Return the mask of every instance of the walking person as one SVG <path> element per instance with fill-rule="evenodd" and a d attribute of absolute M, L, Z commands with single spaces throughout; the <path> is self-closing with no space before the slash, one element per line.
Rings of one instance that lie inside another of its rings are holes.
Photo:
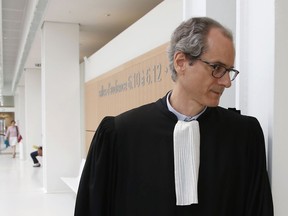
<path fill-rule="evenodd" d="M 11 146 L 12 150 L 12 157 L 15 158 L 16 154 L 16 146 L 18 143 L 19 138 L 21 137 L 18 126 L 16 124 L 15 120 L 13 120 L 12 119 L 11 124 L 8 128 L 6 132 L 5 139 L 9 141 L 9 145 Z"/>

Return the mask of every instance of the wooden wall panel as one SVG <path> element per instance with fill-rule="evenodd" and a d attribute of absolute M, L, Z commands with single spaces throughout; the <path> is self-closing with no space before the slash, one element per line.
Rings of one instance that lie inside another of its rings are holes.
<path fill-rule="evenodd" d="M 114 116 L 130 109 L 156 100 L 162 97 L 171 89 L 173 84 L 168 66 L 167 49 L 168 44 L 165 44 L 157 48 L 120 66 L 86 83 L 85 88 L 85 114 L 86 138 L 86 146 L 88 150 L 92 137 L 91 132 L 95 131 L 103 117 L 108 116 Z"/>

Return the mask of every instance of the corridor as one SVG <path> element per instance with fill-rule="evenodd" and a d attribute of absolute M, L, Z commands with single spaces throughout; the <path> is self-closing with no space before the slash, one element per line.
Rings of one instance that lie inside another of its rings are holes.
<path fill-rule="evenodd" d="M 43 168 L 34 168 L 31 158 L 26 158 L 26 160 L 19 160 L 19 153 L 14 160 L 10 153 L 1 152 L 0 157 L 0 211 L 1 216 L 72 216 L 74 211 L 75 199 L 75 193 L 66 193 L 48 194 L 44 192 L 42 179 L 43 173 L 42 174 Z"/>

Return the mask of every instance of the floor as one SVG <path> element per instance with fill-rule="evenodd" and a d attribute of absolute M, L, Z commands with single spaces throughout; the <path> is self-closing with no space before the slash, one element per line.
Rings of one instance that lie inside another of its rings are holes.
<path fill-rule="evenodd" d="M 5 216 L 73 216 L 75 201 L 75 193 L 66 193 L 48 194 L 44 192 L 42 181 L 42 167 L 38 168 L 34 168 L 31 158 L 24 160 L 19 159 L 18 153 L 14 159 L 10 153 L 1 152 L 0 155 L 0 216 Z"/>

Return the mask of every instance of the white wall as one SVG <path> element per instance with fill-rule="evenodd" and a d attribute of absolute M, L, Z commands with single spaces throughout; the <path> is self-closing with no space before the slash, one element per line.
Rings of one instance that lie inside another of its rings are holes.
<path fill-rule="evenodd" d="M 273 84 L 274 62 L 274 0 L 266 0 L 264 5 L 262 0 L 256 0 L 252 1 L 248 0 L 239 0 L 239 15 L 238 20 L 240 27 L 238 34 L 239 38 L 239 50 L 238 54 L 240 65 L 240 73 L 239 80 L 240 78 L 239 104 L 244 114 L 256 116 L 260 122 L 266 135 L 266 143 L 268 140 L 268 116 L 272 113 L 270 105 L 273 103 Z"/>
<path fill-rule="evenodd" d="M 274 72 L 275 40 L 274 36 L 275 32 L 274 17 L 274 0 L 266 0 L 264 5 L 261 0 L 256 0 L 252 1 L 248 0 L 237 0 L 237 55 L 240 73 L 238 80 L 237 102 L 243 114 L 254 116 L 258 119 L 262 127 L 264 134 L 266 145 L 268 168 L 270 179 L 274 178 L 271 175 L 271 159 L 272 137 L 271 122 L 273 118 L 273 104 L 274 98 L 273 94 L 274 90 L 274 86 L 273 82 L 274 78 Z"/>
<path fill-rule="evenodd" d="M 288 75 L 287 71 L 288 43 L 288 16 L 287 12 L 288 8 L 288 1 L 284 0 L 275 0 L 275 45 L 274 90 L 274 118 L 269 129 L 271 130 L 273 135 L 272 138 L 272 189 L 274 197 L 275 212 L 275 216 L 286 216 L 288 213 L 288 207 L 287 203 L 288 197 L 288 171 L 287 167 L 288 163 L 288 137 L 287 133 L 288 113 L 288 102 L 287 89 Z"/>
<path fill-rule="evenodd" d="M 104 47 L 90 57 L 85 65 L 85 80 L 86 82 L 118 66 L 165 43 L 169 41 L 172 31 L 181 23 L 183 19 L 182 6 L 183 2 L 179 0 L 166 0 L 160 4 L 150 12 L 135 23 L 115 38 Z"/>
<path fill-rule="evenodd" d="M 80 64 L 80 137 L 81 143 L 79 143 L 80 145 L 81 158 L 86 158 L 86 153 L 87 155 L 86 148 L 85 142 L 86 144 L 85 137 L 85 84 L 84 80 L 85 74 L 85 64 L 84 62 Z"/>

